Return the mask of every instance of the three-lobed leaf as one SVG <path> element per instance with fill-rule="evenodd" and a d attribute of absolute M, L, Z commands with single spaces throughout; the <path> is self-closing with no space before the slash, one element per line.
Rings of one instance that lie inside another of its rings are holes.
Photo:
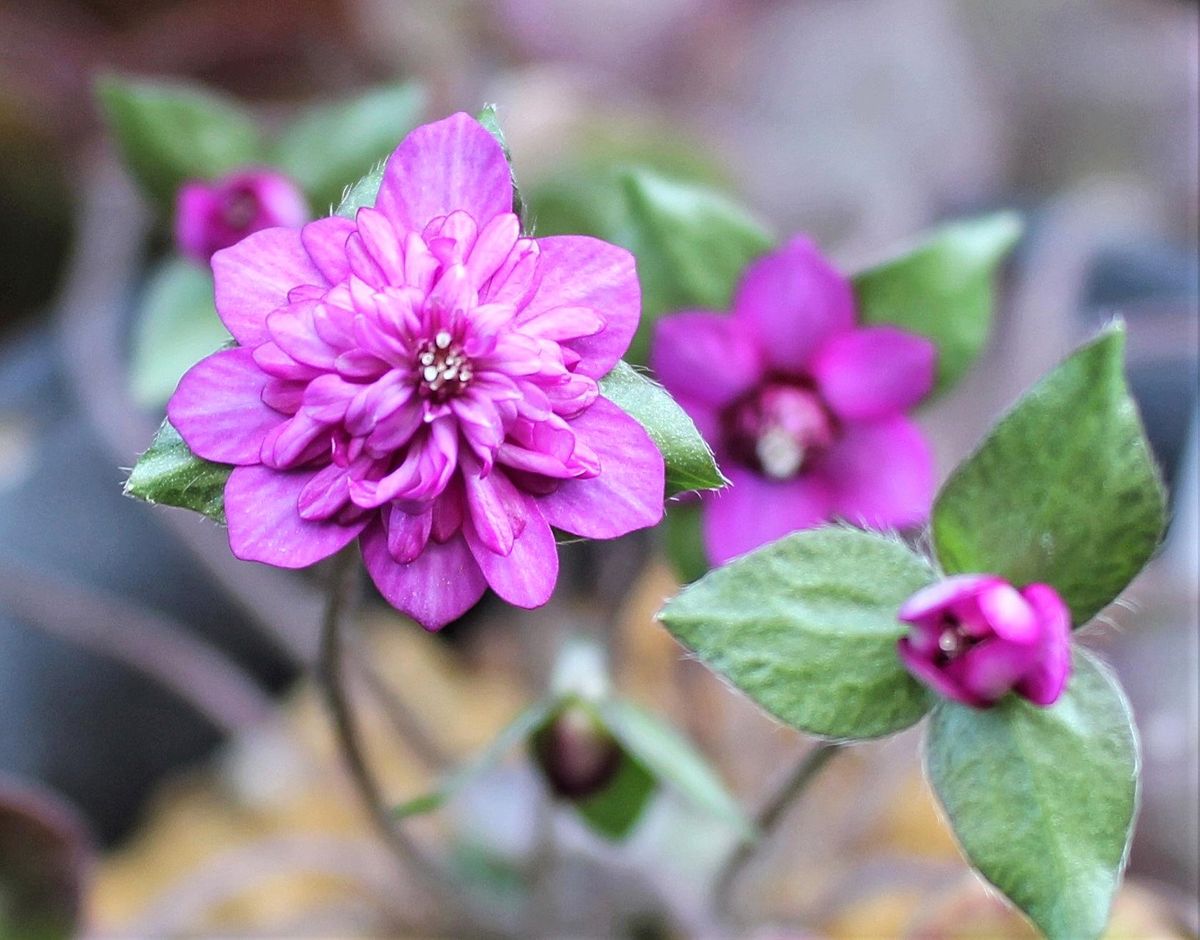
<path fill-rule="evenodd" d="M 225 523 L 224 502 L 224 488 L 233 467 L 208 461 L 194 455 L 169 421 L 164 420 L 148 450 L 139 458 L 124 487 L 124 493 L 150 503 L 179 507 L 199 512 L 220 523 Z"/>
<path fill-rule="evenodd" d="M 992 431 L 976 452 L 953 473 L 936 500 L 933 512 L 933 538 L 939 560 L 948 573 L 989 571 L 1019 585 L 1049 582 L 1070 606 L 1075 625 L 1083 625 L 1120 593 L 1150 558 L 1160 539 L 1165 519 L 1165 500 L 1160 477 L 1123 372 L 1124 330 L 1119 324 L 1082 347 L 1029 391 Z"/>
<path fill-rule="evenodd" d="M 929 234 L 915 247 L 898 256 L 856 274 L 852 279 L 861 321 L 868 324 L 891 324 L 932 339 L 938 349 L 937 388 L 944 389 L 959 380 L 984 346 L 989 332 L 992 313 L 995 271 L 1019 239 L 1023 227 L 1019 216 L 1010 211 L 951 223 Z"/>
<path fill-rule="evenodd" d="M 135 402 L 147 408 L 161 408 L 174 390 L 183 374 L 198 361 L 232 340 L 219 318 L 214 305 L 212 276 L 208 271 L 181 259 L 170 259 L 153 273 L 145 289 L 134 334 L 130 372 L 131 391 Z"/>
<path fill-rule="evenodd" d="M 315 106 L 296 119 L 283 133 L 274 146 L 275 164 L 301 186 L 315 209 L 323 212 L 339 201 L 348 183 L 359 178 L 391 153 L 403 137 L 416 126 L 427 106 L 427 95 L 422 87 L 414 83 L 403 83 L 371 89 L 349 100 Z"/>
<path fill-rule="evenodd" d="M 667 495 L 687 491 L 719 488 L 727 483 L 716 463 L 712 452 L 692 420 L 666 390 L 623 361 L 619 361 L 612 371 L 600 381 L 600 390 L 603 395 L 642 424 L 662 454 L 666 465 Z"/>
<path fill-rule="evenodd" d="M 110 75 L 101 79 L 96 87 L 99 102 L 125 163 L 143 189 L 166 208 L 172 206 L 177 190 L 186 180 L 211 178 L 237 168 L 261 162 L 265 156 L 265 145 L 256 123 L 235 101 L 196 86 L 128 79 Z"/>
<path fill-rule="evenodd" d="M 775 717 L 796 729 L 832 738 L 867 739 L 898 731 L 918 721 L 930 707 L 930 694 L 901 666 L 895 644 L 906 628 L 895 618 L 898 608 L 912 594 L 935 579 L 930 564 L 901 544 L 880 535 L 837 526 L 797 532 L 709 572 L 666 604 L 658 617 L 681 643 Z"/>
<path fill-rule="evenodd" d="M 926 746 L 926 771 L 966 856 L 979 872 L 1024 911 L 1050 940 L 1086 940 L 1102 936 L 1127 855 L 1138 798 L 1138 752 L 1130 707 L 1114 677 L 1085 651 L 1076 648 L 1073 675 L 1062 698 L 1050 708 L 1039 708 L 1012 694 L 990 710 L 975 709 L 946 700 L 939 702 L 932 714 Z"/>

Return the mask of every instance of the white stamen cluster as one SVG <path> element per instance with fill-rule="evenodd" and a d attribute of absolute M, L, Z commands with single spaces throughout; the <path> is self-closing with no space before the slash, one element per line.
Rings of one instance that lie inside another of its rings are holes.
<path fill-rule="evenodd" d="M 462 391 L 470 383 L 473 373 L 471 363 L 448 331 L 443 330 L 438 332 L 432 341 L 427 340 L 421 345 L 418 355 L 418 366 L 423 390 L 441 401 Z"/>
<path fill-rule="evenodd" d="M 800 469 L 805 459 L 805 447 L 792 433 L 777 425 L 772 425 L 760 435 L 755 445 L 755 453 L 764 473 L 773 479 L 780 480 L 790 480 Z"/>

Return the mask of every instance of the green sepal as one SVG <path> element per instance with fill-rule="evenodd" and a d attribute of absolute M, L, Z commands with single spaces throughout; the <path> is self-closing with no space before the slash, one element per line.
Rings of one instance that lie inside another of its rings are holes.
<path fill-rule="evenodd" d="M 211 462 L 194 455 L 168 420 L 164 420 L 157 432 L 150 447 L 138 460 L 125 484 L 124 494 L 150 503 L 179 507 L 199 512 L 220 523 L 225 524 L 224 501 L 224 488 L 233 467 Z"/>
<path fill-rule="evenodd" d="M 642 424 L 662 454 L 666 465 L 666 488 L 668 496 L 687 491 L 719 488 L 729 483 L 718 467 L 711 449 L 691 419 L 666 390 L 624 361 L 619 361 L 599 383 L 601 394 Z"/>

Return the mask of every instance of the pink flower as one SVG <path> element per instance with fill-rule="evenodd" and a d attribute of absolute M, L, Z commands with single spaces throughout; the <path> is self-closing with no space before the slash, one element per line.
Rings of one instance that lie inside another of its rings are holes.
<path fill-rule="evenodd" d="M 904 415 L 932 389 L 937 351 L 929 340 L 889 326 L 857 327 L 852 287 L 804 237 L 798 237 L 748 267 L 736 291 L 730 317 L 708 312 L 682 312 L 659 321 L 651 362 L 660 380 L 687 410 L 711 445 L 732 485 L 727 490 L 703 496 L 703 534 L 709 557 L 719 564 L 795 530 L 811 527 L 837 517 L 875 528 L 911 526 L 927 520 L 935 485 L 931 451 L 918 427 Z"/>
<path fill-rule="evenodd" d="M 907 636 L 898 641 L 899 656 L 913 675 L 944 696 L 975 707 L 987 708 L 1012 691 L 1040 706 L 1052 705 L 1061 695 L 1070 673 L 1069 639 L 1071 626 L 1069 610 L 1052 586 L 1037 583 L 1018 590 L 995 575 L 958 575 L 930 585 L 910 598 L 899 610 L 899 619 L 914 625 Z"/>
<path fill-rule="evenodd" d="M 289 178 L 275 171 L 264 169 L 250 169 L 233 173 L 214 181 L 192 180 L 182 186 L 177 197 L 175 231 L 177 247 L 186 256 L 206 265 L 216 251 L 232 246 L 253 232 L 276 226 L 299 227 L 309 219 L 309 211 L 304 196 Z"/>
<path fill-rule="evenodd" d="M 195 454 L 235 466 L 224 491 L 231 549 L 240 558 L 290 568 L 307 567 L 358 538 L 369 574 L 388 601 L 432 630 L 459 616 L 490 586 L 505 600 L 523 607 L 541 606 L 553 592 L 559 565 L 552 526 L 587 538 L 611 538 L 660 521 L 665 472 L 661 455 L 640 424 L 599 394 L 597 384 L 625 351 L 640 319 L 640 294 L 632 256 L 621 248 L 587 237 L 522 238 L 506 159 L 497 141 L 471 116 L 462 114 L 413 130 L 388 160 L 375 208 L 360 208 L 355 219 L 324 217 L 299 230 L 272 227 L 213 256 L 217 310 L 241 347 L 218 351 L 186 373 L 168 407 L 169 418 Z"/>

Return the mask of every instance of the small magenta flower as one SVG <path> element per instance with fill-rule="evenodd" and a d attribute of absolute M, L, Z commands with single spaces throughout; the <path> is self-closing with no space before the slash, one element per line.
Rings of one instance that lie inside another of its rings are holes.
<path fill-rule="evenodd" d="M 664 467 L 661 455 L 640 424 L 599 394 L 598 383 L 626 350 L 640 318 L 640 294 L 632 254 L 591 237 L 524 238 L 512 207 L 511 175 L 501 147 L 482 125 L 464 113 L 414 130 L 388 159 L 375 208 L 361 208 L 353 220 L 334 216 L 296 228 L 268 228 L 213 256 L 217 312 L 240 346 L 217 352 L 186 373 L 168 407 L 169 418 L 192 450 L 203 458 L 235 465 L 224 492 L 231 548 L 237 557 L 293 569 L 313 564 L 359 537 L 366 568 L 385 598 L 428 628 L 438 628 L 471 608 L 489 585 L 506 601 L 528 608 L 546 603 L 556 584 L 558 561 L 553 527 L 587 538 L 610 538 L 659 522 L 663 509 Z"/>
<path fill-rule="evenodd" d="M 933 387 L 936 351 L 932 342 L 894 327 L 858 327 L 850 282 L 827 263 L 807 238 L 799 237 L 749 266 L 736 290 L 731 316 L 707 312 L 682 312 L 660 320 L 652 350 L 652 365 L 660 380 L 695 420 L 732 484 L 727 490 L 702 496 L 704 541 L 711 560 L 719 564 L 788 533 L 837 518 L 876 528 L 911 526 L 927 520 L 935 485 L 931 452 L 919 428 L 905 416 Z"/>
<path fill-rule="evenodd" d="M 1013 690 L 1038 706 L 1050 706 L 1060 697 L 1070 673 L 1070 612 L 1056 591 L 1047 584 L 1034 584 L 1018 590 L 1000 578 L 992 575 L 959 575 L 942 580 L 916 593 L 899 609 L 899 619 L 913 625 L 908 635 L 898 641 L 899 656 L 914 676 L 944 696 L 975 707 L 987 708 Z"/>
<path fill-rule="evenodd" d="M 303 194 L 287 176 L 269 169 L 247 169 L 210 181 L 195 180 L 185 183 L 178 191 L 175 222 L 175 235 L 178 248 L 185 256 L 206 265 L 216 251 L 232 246 L 254 232 L 277 226 L 298 228 L 309 220 L 309 210 Z"/>

